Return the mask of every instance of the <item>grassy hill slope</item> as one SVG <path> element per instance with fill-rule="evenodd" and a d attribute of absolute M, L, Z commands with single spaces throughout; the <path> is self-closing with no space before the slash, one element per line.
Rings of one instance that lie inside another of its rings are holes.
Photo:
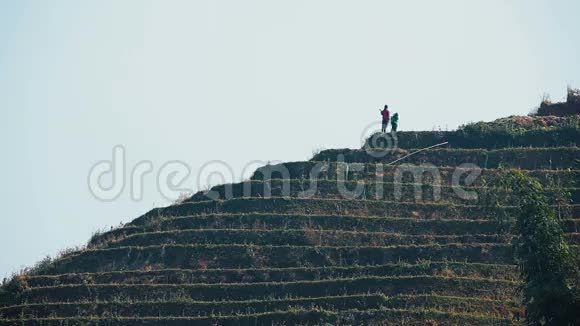
<path fill-rule="evenodd" d="M 563 118 L 510 119 L 470 125 L 454 132 L 400 132 L 397 137 L 398 149 L 386 148 L 384 135 L 373 135 L 362 149 L 327 150 L 319 153 L 310 161 L 268 166 L 258 169 L 251 179 L 243 183 L 216 186 L 209 192 L 200 192 L 179 204 L 156 209 L 115 230 L 94 236 L 85 249 L 66 253 L 57 259 L 44 262 L 4 284 L 0 291 L 0 325 L 130 325 L 137 324 L 190 325 L 279 325 L 366 324 L 445 325 L 450 324 L 497 325 L 517 324 L 524 315 L 517 291 L 520 283 L 510 243 L 512 236 L 501 231 L 493 210 L 515 210 L 509 206 L 491 209 L 486 206 L 486 185 L 498 175 L 498 168 L 503 166 L 527 169 L 545 185 L 548 193 L 562 188 L 571 194 L 571 203 L 555 206 L 571 244 L 580 245 L 580 190 L 580 149 L 577 145 L 580 129 L 578 116 Z M 388 164 L 418 149 L 448 141 L 446 146 L 421 152 L 392 165 Z"/>

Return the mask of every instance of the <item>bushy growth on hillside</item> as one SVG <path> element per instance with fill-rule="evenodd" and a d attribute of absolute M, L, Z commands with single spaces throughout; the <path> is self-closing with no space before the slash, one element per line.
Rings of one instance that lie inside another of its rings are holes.
<path fill-rule="evenodd" d="M 564 232 L 558 220 L 556 213 L 551 205 L 553 201 L 545 195 L 544 188 L 542 184 L 527 173 L 520 170 L 506 171 L 499 181 L 500 188 L 511 190 L 518 195 L 515 199 L 515 204 L 519 208 L 514 215 L 514 232 L 517 236 L 513 239 L 514 251 L 524 285 L 522 287 L 522 297 L 527 309 L 526 321 L 531 325 L 575 325 L 579 322 L 577 314 L 580 304 L 577 280 L 578 280 L 577 258 L 567 242 Z"/>

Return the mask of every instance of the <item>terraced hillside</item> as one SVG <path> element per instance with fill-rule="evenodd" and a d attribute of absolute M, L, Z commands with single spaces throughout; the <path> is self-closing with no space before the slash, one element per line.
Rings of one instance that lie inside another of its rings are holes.
<path fill-rule="evenodd" d="M 401 132 L 398 136 L 399 150 L 381 149 L 381 135 L 370 140 L 362 150 L 324 150 L 309 161 L 267 166 L 257 170 L 249 181 L 237 184 L 216 186 L 208 192 L 196 194 L 181 204 L 155 209 L 120 228 L 93 237 L 86 249 L 70 253 L 21 275 L 4 285 L 0 310 L 0 325 L 152 324 L 175 325 L 381 325 L 385 324 L 424 325 L 505 325 L 518 323 L 524 312 L 517 295 L 519 281 L 510 243 L 511 235 L 500 232 L 493 210 L 515 210 L 510 206 L 491 209 L 485 205 L 486 185 L 498 175 L 498 166 L 525 168 L 544 183 L 548 192 L 560 187 L 572 193 L 572 203 L 556 207 L 571 243 L 580 245 L 580 207 L 575 204 L 580 197 L 579 126 L 576 119 L 572 125 L 526 129 L 508 135 L 492 128 L 484 133 Z M 447 146 L 423 151 L 390 165 L 407 154 L 442 141 L 450 141 Z"/>

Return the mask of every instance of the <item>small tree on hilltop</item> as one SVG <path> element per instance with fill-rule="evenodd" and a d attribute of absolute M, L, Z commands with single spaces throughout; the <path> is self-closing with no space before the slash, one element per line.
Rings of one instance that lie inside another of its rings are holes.
<path fill-rule="evenodd" d="M 513 230 L 516 236 L 513 243 L 516 257 L 524 283 L 522 287 L 523 300 L 527 309 L 526 320 L 529 325 L 576 325 L 580 324 L 578 294 L 576 284 L 577 280 L 576 259 L 565 238 L 564 233 L 542 185 L 538 180 L 529 176 L 526 172 L 519 170 L 512 170 L 503 174 L 500 183 L 504 190 L 511 189 L 518 209 L 514 215 L 515 223 Z"/>
<path fill-rule="evenodd" d="M 568 86 L 567 91 L 567 103 L 570 104 L 580 104 L 580 89 L 575 89 Z"/>

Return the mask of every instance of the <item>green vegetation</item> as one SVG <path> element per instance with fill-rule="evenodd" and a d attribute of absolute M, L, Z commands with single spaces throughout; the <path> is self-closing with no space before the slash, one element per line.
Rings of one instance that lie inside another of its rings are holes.
<path fill-rule="evenodd" d="M 501 184 L 512 189 L 517 195 L 517 204 L 520 208 L 516 215 L 515 232 L 517 236 L 514 242 L 515 252 L 524 282 L 522 293 L 527 310 L 527 322 L 532 325 L 575 325 L 578 321 L 578 311 L 580 311 L 580 298 L 578 286 L 578 259 L 567 243 L 566 238 L 557 218 L 554 210 L 549 204 L 548 198 L 544 193 L 542 184 L 522 171 L 509 171 L 502 180 Z"/>

